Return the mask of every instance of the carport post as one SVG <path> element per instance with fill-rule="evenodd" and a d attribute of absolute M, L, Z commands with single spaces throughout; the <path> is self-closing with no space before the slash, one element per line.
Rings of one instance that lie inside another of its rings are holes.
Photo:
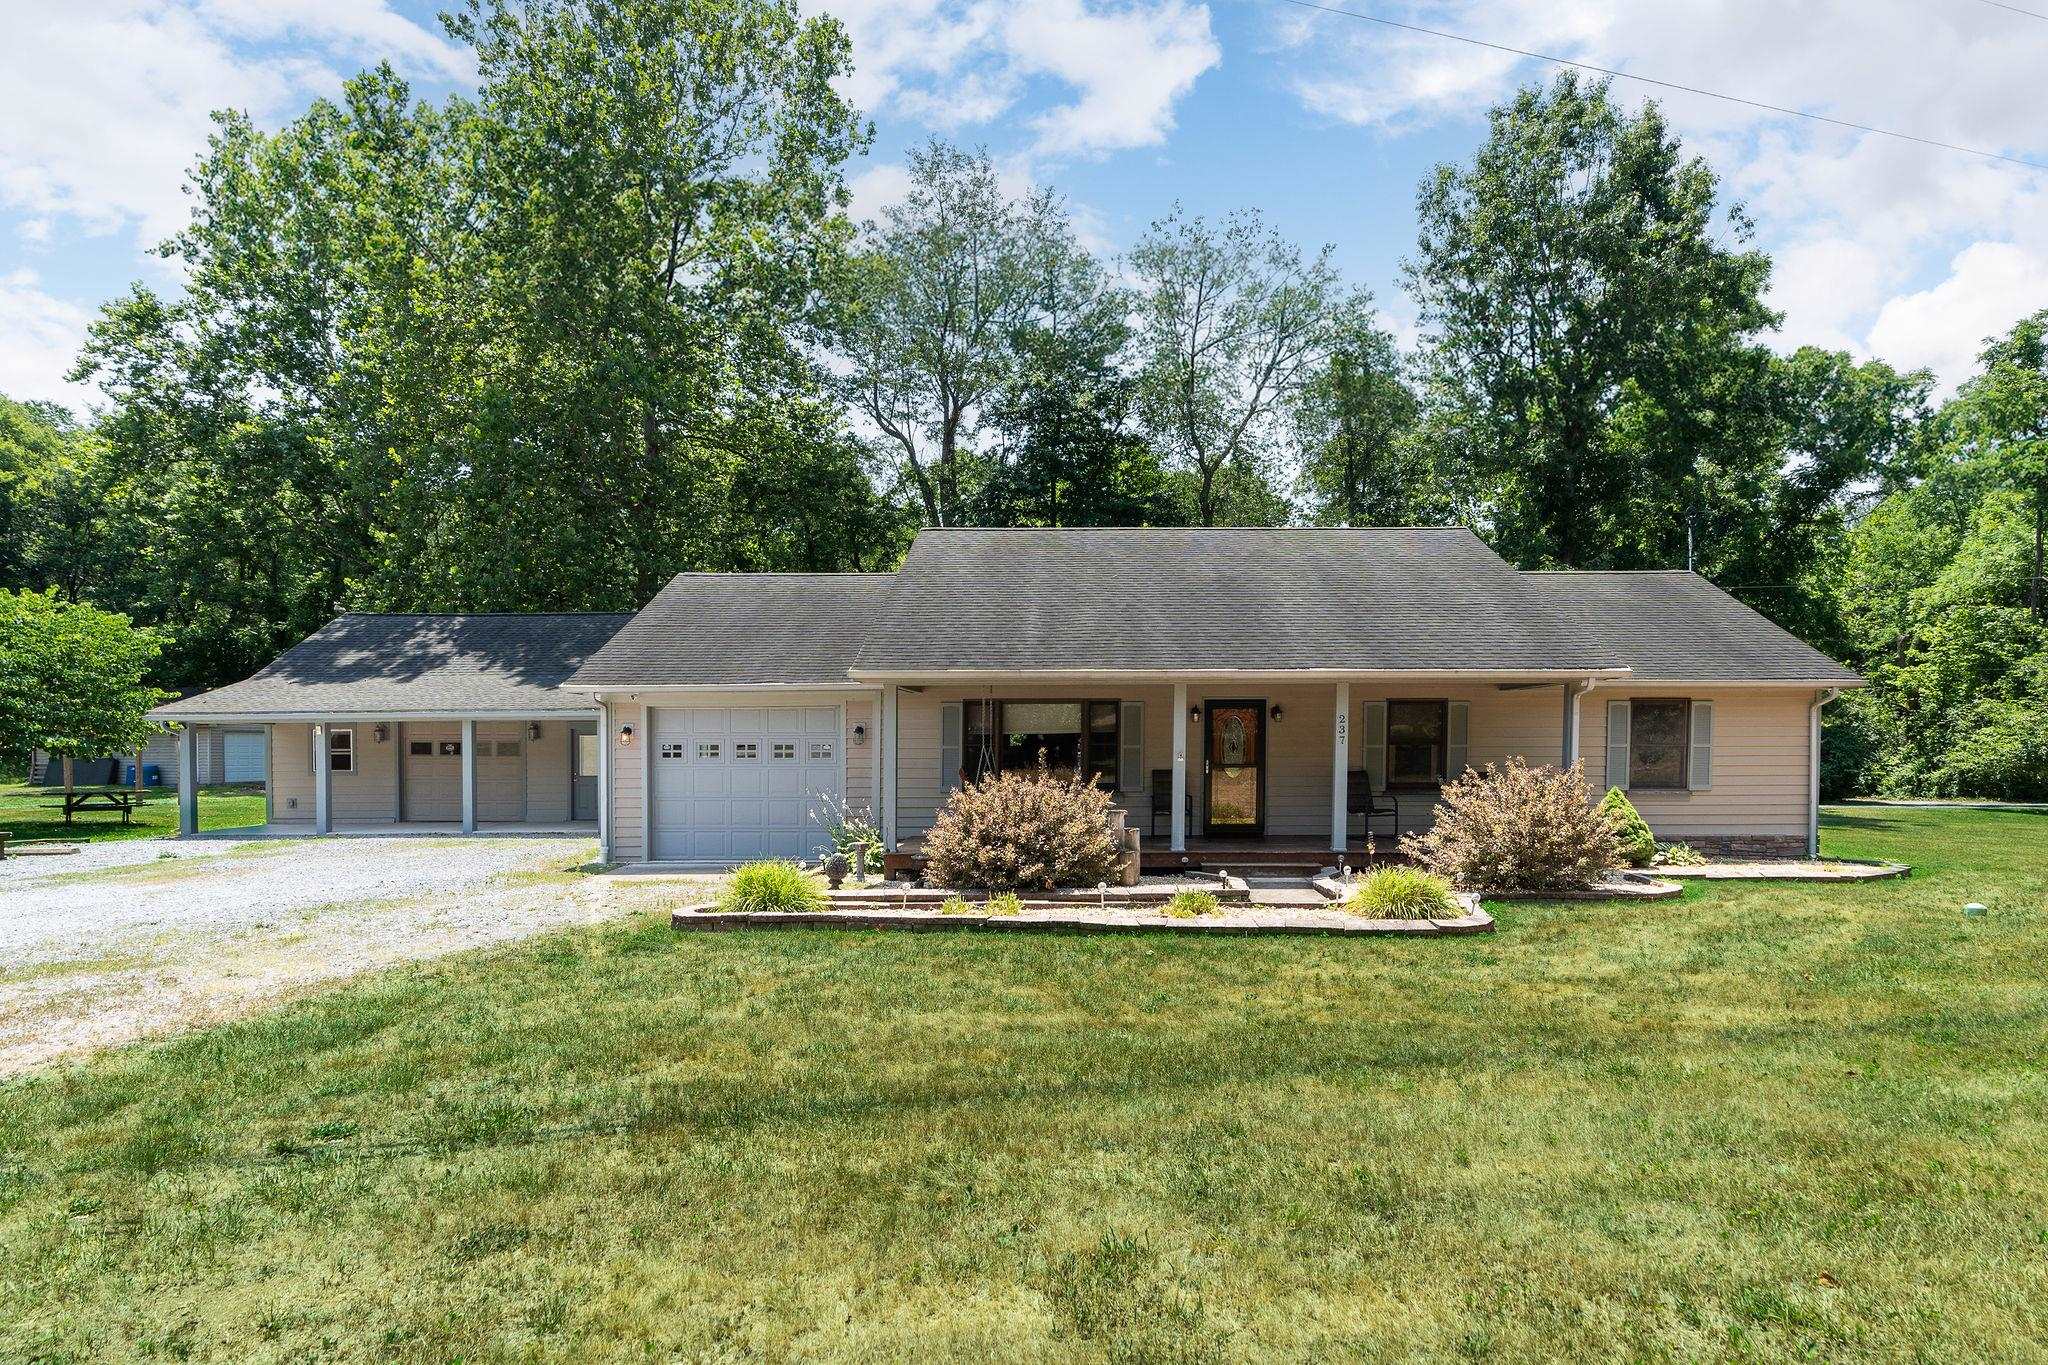
<path fill-rule="evenodd" d="M 462 786 L 461 825 L 463 833 L 470 834 L 476 831 L 475 799 L 476 787 L 476 727 L 474 719 L 463 719 L 461 732 Z"/>
<path fill-rule="evenodd" d="M 884 685 L 880 720 L 880 767 L 882 794 L 880 814 L 885 851 L 892 852 L 898 850 L 897 805 L 897 733 L 899 718 L 899 689 L 895 683 Z"/>
<path fill-rule="evenodd" d="M 1185 683 L 1174 683 L 1173 693 L 1171 735 L 1172 776 L 1171 783 L 1170 851 L 1184 852 L 1186 848 L 1187 751 L 1188 707 L 1187 687 Z"/>
<path fill-rule="evenodd" d="M 311 729 L 315 785 L 315 833 L 323 835 L 331 833 L 331 754 L 328 740 L 329 726 L 317 722 Z"/>
<path fill-rule="evenodd" d="M 177 783 L 177 798 L 179 834 L 188 837 L 197 834 L 196 726 L 188 722 L 179 729 L 179 763 Z M 138 785 L 140 781 L 140 762 L 138 761 Z"/>

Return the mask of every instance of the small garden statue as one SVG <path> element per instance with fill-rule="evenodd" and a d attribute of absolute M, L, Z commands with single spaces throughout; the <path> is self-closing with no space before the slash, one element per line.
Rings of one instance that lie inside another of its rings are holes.
<path fill-rule="evenodd" d="M 849 861 L 843 853 L 834 852 L 824 860 L 822 868 L 830 889 L 839 890 L 850 868 Z"/>

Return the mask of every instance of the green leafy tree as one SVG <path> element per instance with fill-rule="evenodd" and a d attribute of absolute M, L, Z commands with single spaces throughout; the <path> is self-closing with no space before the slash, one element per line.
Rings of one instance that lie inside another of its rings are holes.
<path fill-rule="evenodd" d="M 1762 401 L 1749 381 L 1761 367 L 1752 339 L 1776 319 L 1762 301 L 1770 262 L 1746 246 L 1751 227 L 1740 211 L 1718 212 L 1716 177 L 1702 160 L 1685 158 L 1654 103 L 1632 118 L 1609 102 L 1606 86 L 1566 74 L 1547 90 L 1527 89 L 1491 114 L 1489 136 L 1468 167 L 1439 166 L 1418 193 L 1419 239 L 1405 274 L 1431 336 L 1425 357 L 1431 401 L 1448 409 L 1443 422 L 1485 493 L 1484 513 L 1498 549 L 1524 566 L 1629 567 L 1635 557 L 1612 533 L 1634 517 L 1640 490 L 1670 490 L 1682 505 L 1698 457 L 1728 445 L 1724 427 L 1762 421 L 1742 408 Z"/>
<path fill-rule="evenodd" d="M 1038 315 L 1013 334 L 1014 372 L 989 410 L 990 470 L 969 510 L 976 523 L 988 525 L 1099 526 L 1172 524 L 1185 519 L 1161 460 L 1136 429 L 1137 381 L 1120 362 L 1131 338 L 1127 298 L 1098 264 L 1087 262 L 1061 273 Z"/>
<path fill-rule="evenodd" d="M 1324 370 L 1301 390 L 1293 416 L 1302 462 L 1300 494 L 1310 520 L 1316 524 L 1354 526 L 1417 524 L 1449 519 L 1450 492 L 1430 458 L 1428 444 L 1419 438 L 1420 405 L 1392 336 L 1377 326 L 1362 321 L 1351 328 L 1333 352 Z"/>
<path fill-rule="evenodd" d="M 841 386 L 849 403 L 873 428 L 919 500 L 928 525 L 957 523 L 983 468 L 973 447 L 981 415 L 1019 379 L 1020 341 L 1065 299 L 1100 292 L 1098 267 L 1077 243 L 1059 198 L 1048 190 L 1014 198 L 1004 191 L 989 155 L 932 140 L 909 154 L 910 191 L 867 229 L 850 277 L 847 310 L 837 337 L 848 367 Z"/>
<path fill-rule="evenodd" d="M 1151 439 L 1189 483 L 1195 520 L 1205 526 L 1233 520 L 1286 520 L 1285 499 L 1271 489 L 1285 437 L 1285 418 L 1369 309 L 1369 295 L 1344 288 L 1327 247 L 1310 257 L 1270 228 L 1254 210 L 1233 214 L 1219 226 L 1177 210 L 1151 227 L 1129 257 L 1139 293 L 1142 410 Z"/>
<path fill-rule="evenodd" d="M 2044 565 L 2044 551 L 2048 551 L 2048 308 L 2019 321 L 2005 336 L 1991 340 L 1981 355 L 1982 372 L 1965 384 L 1943 413 L 1943 426 L 1953 461 L 1978 465 L 1984 475 L 2019 492 L 2024 500 L 2024 517 L 2031 527 L 2031 552 L 2024 571 L 2026 604 L 2037 620 L 2048 620 L 2048 565 Z"/>
<path fill-rule="evenodd" d="M 71 759 L 134 752 L 157 730 L 145 713 L 168 695 L 146 681 L 161 644 L 155 632 L 134 627 L 126 617 L 45 593 L 0 591 L 0 757 L 18 762 L 38 748 L 64 759 L 68 787 Z"/>

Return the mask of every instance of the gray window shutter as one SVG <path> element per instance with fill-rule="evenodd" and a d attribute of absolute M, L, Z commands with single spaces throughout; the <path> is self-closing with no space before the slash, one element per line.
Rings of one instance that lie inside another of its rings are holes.
<path fill-rule="evenodd" d="M 1630 702 L 1616 699 L 1607 703 L 1606 768 L 1606 786 L 1624 789 L 1628 788 L 1630 744 Z"/>
<path fill-rule="evenodd" d="M 1451 701 L 1447 704 L 1446 743 L 1446 777 L 1453 781 L 1462 777 L 1468 766 L 1469 703 L 1462 701 Z"/>
<path fill-rule="evenodd" d="M 1387 702 L 1383 701 L 1370 701 L 1363 704 L 1362 715 L 1364 728 L 1363 745 L 1363 764 L 1368 776 L 1368 788 L 1375 793 L 1384 790 L 1386 783 Z"/>
<path fill-rule="evenodd" d="M 1713 702 L 1696 701 L 1691 706 L 1690 758 L 1688 768 L 1688 786 L 1690 790 L 1701 791 L 1710 789 L 1712 784 L 1712 758 L 1714 715 Z"/>
<path fill-rule="evenodd" d="M 1143 703 L 1138 701 L 1125 701 L 1121 703 L 1118 789 L 1125 792 L 1138 792 L 1147 780 L 1143 764 Z"/>
<path fill-rule="evenodd" d="M 942 797 L 959 787 L 960 774 L 963 764 L 963 705 L 958 702 L 941 703 L 940 748 L 940 789 Z"/>

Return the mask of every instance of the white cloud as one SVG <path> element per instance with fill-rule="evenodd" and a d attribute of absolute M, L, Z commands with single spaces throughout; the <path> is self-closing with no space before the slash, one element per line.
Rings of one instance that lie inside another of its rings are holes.
<path fill-rule="evenodd" d="M 0 394 L 19 400 L 54 400 L 81 412 L 93 394 L 88 388 L 68 383 L 63 376 L 77 356 L 90 318 L 86 309 L 43 292 L 37 274 L 22 268 L 0 276 Z"/>
<path fill-rule="evenodd" d="M 184 0 L 180 3 L 147 3 L 143 0 L 78 0 L 64 4 L 15 4 L 7 19 L 8 38 L 0 64 L 0 203 L 90 234 L 135 230 L 145 246 L 175 231 L 184 221 L 183 179 L 212 130 L 210 112 L 223 108 L 244 109 L 263 122 L 296 114 L 312 93 L 331 93 L 342 79 L 329 58 L 346 56 L 350 68 L 387 56 L 402 68 L 450 78 L 467 70 L 462 52 L 397 14 L 380 0 Z"/>
<path fill-rule="evenodd" d="M 2005 243 L 1977 243 L 1954 257 L 1948 276 L 1934 287 L 1890 299 L 1880 310 L 1870 332 L 1870 347 L 1893 363 L 1908 368 L 1928 367 L 1946 379 L 1946 388 L 1975 371 L 1985 341 L 2009 330 L 2020 318 L 2048 306 L 2048 255 Z"/>
<path fill-rule="evenodd" d="M 946 131 L 992 124 L 1030 99 L 1038 82 L 1050 83 L 1062 93 L 1028 119 L 1034 156 L 1093 156 L 1162 142 L 1173 126 L 1175 106 L 1200 76 L 1222 59 L 1206 5 L 1177 0 L 1036 0 L 1029 4 L 998 4 L 985 0 L 821 0 L 816 6 L 844 22 L 854 43 L 855 72 L 845 84 L 846 93 L 867 113 L 885 112 Z"/>
<path fill-rule="evenodd" d="M 1936 363 L 1951 383 L 1961 351 L 1919 299 L 1934 294 L 1973 320 L 2003 311 L 2008 326 L 2019 310 L 1983 291 L 2007 286 L 2012 261 L 2048 256 L 2048 174 L 1619 80 L 1615 94 L 1631 104 L 1655 97 L 1687 142 L 1722 172 L 1728 196 L 1746 202 L 1776 263 L 1772 302 L 1786 313 L 1783 344 L 1818 342 L 1905 363 Z M 2048 160 L 2048 137 L 2038 116 L 2041 72 L 2048 69 L 2048 24 L 1981 6 L 1870 5 L 1863 0 L 1816 0 L 1800 6 L 1753 0 L 1410 0 L 1377 9 L 1392 18 L 1848 120 L 1885 126 L 1946 142 Z M 1551 79 L 1556 66 L 1342 17 L 1294 12 L 1274 23 L 1272 41 L 1300 102 L 1326 117 L 1392 134 L 1448 121 L 1473 122 L 1520 84 Z M 2017 254 L 1971 255 L 1978 245 L 2012 247 Z"/>

